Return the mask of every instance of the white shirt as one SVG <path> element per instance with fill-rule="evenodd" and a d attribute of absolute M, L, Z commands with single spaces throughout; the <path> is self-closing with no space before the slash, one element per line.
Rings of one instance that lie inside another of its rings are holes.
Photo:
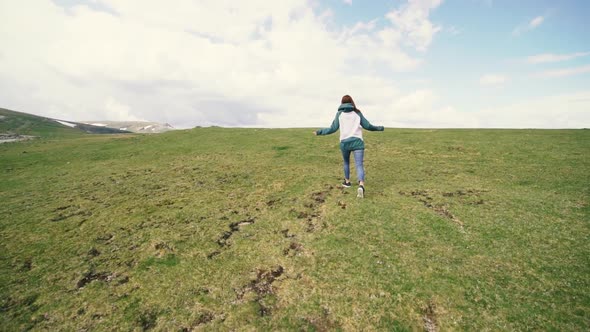
<path fill-rule="evenodd" d="M 344 140 L 351 137 L 355 137 L 363 139 L 362 134 L 361 119 L 359 115 L 354 112 L 341 112 L 339 119 L 340 141 Z"/>

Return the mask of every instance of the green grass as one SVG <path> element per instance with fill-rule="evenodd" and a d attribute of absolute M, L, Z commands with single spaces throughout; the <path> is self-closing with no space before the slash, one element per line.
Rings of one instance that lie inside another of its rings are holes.
<path fill-rule="evenodd" d="M 584 331 L 590 328 L 590 262 L 589 219 L 590 131 L 582 130 L 396 130 L 366 134 L 367 198 L 358 201 L 354 188 L 338 188 L 342 178 L 337 136 L 314 137 L 309 129 L 239 129 L 203 128 L 155 135 L 83 136 L 1 144 L 0 158 L 0 330 L 146 330 L 177 331 L 194 329 L 217 330 L 422 330 L 428 326 L 441 330 L 537 330 Z"/>

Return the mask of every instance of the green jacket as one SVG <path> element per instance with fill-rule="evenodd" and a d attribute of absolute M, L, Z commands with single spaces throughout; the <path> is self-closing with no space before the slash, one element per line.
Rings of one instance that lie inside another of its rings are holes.
<path fill-rule="evenodd" d="M 374 126 L 364 117 L 362 113 L 349 103 L 345 103 L 340 106 L 331 126 L 328 128 L 321 129 L 316 131 L 316 135 L 328 135 L 333 133 L 340 129 L 340 146 L 343 151 L 361 150 L 365 148 L 362 133 L 363 128 L 370 131 L 384 131 L 384 126 Z"/>

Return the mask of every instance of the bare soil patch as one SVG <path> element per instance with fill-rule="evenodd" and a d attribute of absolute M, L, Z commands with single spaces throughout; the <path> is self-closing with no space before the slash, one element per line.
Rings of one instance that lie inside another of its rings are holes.
<path fill-rule="evenodd" d="M 4 143 L 15 142 L 24 141 L 34 139 L 38 136 L 22 135 L 6 133 L 0 133 L 0 144 Z"/>
<path fill-rule="evenodd" d="M 423 315 L 424 329 L 428 332 L 435 332 L 439 330 L 437 324 L 436 304 L 432 301 L 429 301 L 425 307 L 423 309 Z"/>
<path fill-rule="evenodd" d="M 270 315 L 272 311 L 272 307 L 267 303 L 266 299 L 272 296 L 276 296 L 276 287 L 272 285 L 277 279 L 283 275 L 285 271 L 283 267 L 280 265 L 270 269 L 261 269 L 257 270 L 256 277 L 247 285 L 241 289 L 236 291 L 237 295 L 237 300 L 240 301 L 244 298 L 245 294 L 252 291 L 255 295 L 254 301 L 259 305 L 259 316 L 265 316 Z"/>
<path fill-rule="evenodd" d="M 426 207 L 432 210 L 439 215 L 454 222 L 460 227 L 461 231 L 463 231 L 463 222 L 457 217 L 443 204 L 434 203 L 433 198 L 429 192 L 425 190 L 417 190 L 407 193 L 409 192 L 400 191 L 399 194 L 404 196 L 413 197 L 422 203 Z"/>
<path fill-rule="evenodd" d="M 234 233 L 239 231 L 243 226 L 251 225 L 251 224 L 255 223 L 256 218 L 254 217 L 250 217 L 242 221 L 234 222 L 229 225 L 230 231 L 225 231 L 217 241 L 218 244 L 222 247 L 229 245 L 229 244 L 228 240 L 231 238 Z"/>

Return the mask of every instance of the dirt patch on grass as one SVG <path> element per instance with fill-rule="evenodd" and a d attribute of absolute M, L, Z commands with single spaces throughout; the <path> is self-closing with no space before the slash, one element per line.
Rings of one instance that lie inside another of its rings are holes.
<path fill-rule="evenodd" d="M 190 332 L 201 329 L 203 324 L 204 325 L 205 325 L 211 322 L 215 319 L 215 315 L 211 312 L 207 311 L 200 313 L 193 323 L 192 323 L 191 327 L 185 327 L 180 330 L 182 332 Z"/>
<path fill-rule="evenodd" d="M 284 273 L 284 269 L 282 266 L 278 266 L 269 270 L 263 269 L 257 271 L 257 275 L 256 279 L 251 282 L 248 288 L 252 291 L 254 291 L 257 295 L 262 296 L 274 293 L 274 289 L 272 285 L 278 277 L 279 278 Z"/>
<path fill-rule="evenodd" d="M 323 204 L 326 200 L 327 195 L 328 197 L 328 192 L 326 191 L 320 191 L 322 192 L 317 192 L 312 194 L 311 196 L 313 200 L 314 200 L 316 204 Z"/>
<path fill-rule="evenodd" d="M 138 316 L 137 321 L 138 324 L 142 330 L 143 331 L 147 331 L 153 329 L 156 325 L 159 312 L 155 310 L 148 310 L 143 312 Z"/>
<path fill-rule="evenodd" d="M 117 281 L 116 285 L 121 285 L 129 282 L 129 277 L 125 275 L 119 275 L 118 273 L 105 271 L 103 272 L 96 272 L 91 270 L 83 274 L 82 278 L 78 281 L 76 285 L 77 289 L 82 289 L 87 285 L 94 281 L 100 281 L 109 283 L 113 281 Z"/>
<path fill-rule="evenodd" d="M 182 332 L 190 332 L 198 330 L 204 325 L 211 323 L 215 318 L 215 316 L 212 312 L 206 311 L 199 314 L 199 315 L 192 324 L 191 327 L 186 327 L 180 330 Z"/>
<path fill-rule="evenodd" d="M 102 235 L 95 238 L 96 241 L 103 242 L 108 244 L 109 243 L 114 239 L 114 235 L 110 233 L 106 233 Z"/>
<path fill-rule="evenodd" d="M 303 251 L 303 245 L 297 242 L 291 242 L 289 246 L 283 250 L 283 254 L 286 256 L 293 256 L 298 254 Z"/>
<path fill-rule="evenodd" d="M 108 282 L 112 281 L 115 277 L 115 275 L 111 273 L 107 272 L 98 272 L 90 271 L 86 273 L 85 273 L 81 279 L 77 282 L 77 288 L 79 289 L 84 287 L 88 284 L 96 280 Z"/>
<path fill-rule="evenodd" d="M 228 245 L 229 245 L 228 241 L 233 234 L 233 232 L 229 232 L 227 231 L 223 233 L 220 238 L 218 238 L 217 242 L 219 246 L 224 247 Z"/>
<path fill-rule="evenodd" d="M 236 291 L 238 301 L 241 301 L 248 292 L 251 292 L 255 294 L 254 302 L 258 303 L 259 309 L 259 316 L 269 316 L 272 312 L 272 305 L 268 303 L 270 297 L 276 296 L 276 288 L 272 285 L 277 279 L 283 275 L 285 271 L 283 267 L 280 265 L 270 269 L 261 269 L 257 270 L 255 279 L 254 279 L 247 285 L 241 289 Z"/>
<path fill-rule="evenodd" d="M 429 301 L 422 311 L 423 311 L 423 317 L 424 327 L 425 331 L 430 332 L 436 332 L 439 330 L 437 324 L 437 319 L 436 306 L 434 302 L 433 301 Z"/>
<path fill-rule="evenodd" d="M 216 317 L 210 312 L 203 312 L 205 313 L 201 313 L 195 322 L 195 324 L 196 326 L 206 324 L 212 321 Z"/>
<path fill-rule="evenodd" d="M 88 217 L 92 215 L 92 211 L 87 211 L 82 209 L 78 206 L 69 205 L 67 206 L 63 206 L 56 208 L 53 212 L 58 214 L 50 219 L 51 222 L 59 222 L 73 217 L 78 216 Z M 87 219 L 86 217 L 84 221 Z"/>
<path fill-rule="evenodd" d="M 32 260 L 31 258 L 26 258 L 20 268 L 20 271 L 25 272 L 27 272 L 31 270 L 32 268 Z"/>
<path fill-rule="evenodd" d="M 306 219 L 317 218 L 319 215 L 313 211 L 312 212 L 306 211 L 301 211 L 297 212 L 296 210 L 292 209 L 292 212 L 296 213 L 297 220 L 298 219 Z M 311 208 L 315 207 L 316 206 L 311 206 Z"/>
<path fill-rule="evenodd" d="M 467 190 L 459 190 L 452 192 L 443 192 L 442 195 L 444 197 L 457 197 L 463 200 L 464 204 L 471 205 L 481 205 L 486 202 L 480 198 L 481 193 L 488 191 L 486 190 L 479 190 L 469 189 Z"/>
<path fill-rule="evenodd" d="M 434 211 L 436 214 L 452 221 L 459 226 L 460 230 L 464 232 L 463 222 L 450 211 L 448 209 L 444 204 L 434 203 L 434 199 L 428 191 L 424 190 L 415 190 L 417 191 L 408 192 L 400 191 L 399 194 L 405 196 L 412 197 L 423 203 L 424 206 Z"/>
<path fill-rule="evenodd" d="M 217 256 L 221 254 L 221 252 L 219 251 L 214 251 L 212 252 L 207 255 L 207 259 L 212 259 Z"/>
<path fill-rule="evenodd" d="M 0 144 L 5 143 L 23 141 L 34 139 L 39 137 L 36 136 L 24 135 L 12 134 L 0 133 Z"/>
<path fill-rule="evenodd" d="M 230 229 L 235 232 L 240 230 L 241 227 L 253 224 L 255 222 L 255 218 L 251 218 L 237 222 L 231 223 L 230 225 Z"/>
<path fill-rule="evenodd" d="M 452 192 L 443 192 L 442 195 L 446 197 L 463 196 L 467 196 L 478 195 L 483 191 L 469 189 L 467 190 L 459 190 Z"/>
<path fill-rule="evenodd" d="M 173 253 L 174 249 L 171 245 L 166 242 L 162 241 L 160 241 L 154 245 L 154 248 L 156 251 L 155 257 L 162 258 Z"/>
<path fill-rule="evenodd" d="M 319 315 L 311 317 L 305 319 L 306 322 L 314 328 L 314 330 L 321 332 L 325 332 L 329 331 L 340 330 L 341 326 L 335 321 L 330 316 L 330 310 L 324 307 Z"/>
<path fill-rule="evenodd" d="M 156 250 L 164 250 L 173 251 L 173 249 L 165 242 L 160 242 L 154 245 L 154 246 Z"/>
<path fill-rule="evenodd" d="M 317 222 L 321 215 L 321 207 L 325 204 L 330 192 L 335 187 L 328 185 L 325 190 L 314 192 L 310 195 L 310 201 L 302 205 L 309 210 L 307 211 L 298 211 L 294 209 L 291 209 L 291 212 L 296 213 L 296 217 L 299 219 L 306 219 L 306 232 L 314 232 L 317 228 Z M 345 209 L 345 203 L 344 206 Z"/>
<path fill-rule="evenodd" d="M 236 222 L 234 222 L 229 225 L 230 231 L 225 231 L 217 241 L 218 245 L 222 247 L 228 246 L 229 244 L 228 240 L 231 238 L 234 233 L 240 231 L 241 228 L 248 225 L 254 224 L 256 219 L 255 217 L 251 217 L 244 220 Z"/>
<path fill-rule="evenodd" d="M 294 234 L 291 234 L 289 231 L 289 229 L 285 229 L 281 230 L 281 232 L 285 238 L 293 238 L 297 235 Z"/>
<path fill-rule="evenodd" d="M 87 254 L 88 254 L 88 256 L 92 257 L 96 257 L 100 255 L 101 254 L 99 250 L 93 247 L 93 248 L 90 249 Z"/>

